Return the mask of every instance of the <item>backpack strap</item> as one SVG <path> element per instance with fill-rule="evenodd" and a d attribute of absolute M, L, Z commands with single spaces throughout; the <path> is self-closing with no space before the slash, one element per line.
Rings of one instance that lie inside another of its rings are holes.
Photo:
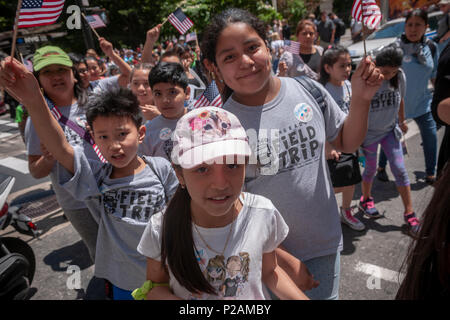
<path fill-rule="evenodd" d="M 307 91 L 311 94 L 318 104 L 322 112 L 323 113 L 324 113 L 327 106 L 327 104 L 325 100 L 325 98 L 322 92 L 312 79 L 306 76 L 298 76 L 298 77 L 293 78 L 302 85 L 305 89 Z"/>
<path fill-rule="evenodd" d="M 436 54 L 436 50 L 437 50 L 435 43 L 431 40 L 427 38 L 426 41 L 426 43 L 430 49 L 430 50 L 432 54 L 433 60 Z"/>

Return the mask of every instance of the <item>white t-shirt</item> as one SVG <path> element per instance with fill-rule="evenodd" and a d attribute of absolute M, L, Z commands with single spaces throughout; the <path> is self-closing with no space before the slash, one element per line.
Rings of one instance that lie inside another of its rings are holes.
<path fill-rule="evenodd" d="M 176 296 L 185 299 L 245 299 L 258 300 L 265 299 L 266 293 L 261 279 L 262 275 L 262 254 L 274 251 L 285 239 L 289 230 L 281 215 L 270 200 L 261 196 L 243 192 L 240 199 L 244 205 L 235 221 L 225 227 L 213 228 L 192 227 L 193 236 L 197 259 L 200 267 L 209 283 L 217 290 L 218 295 L 202 294 L 193 294 L 180 285 L 169 269 L 170 286 Z M 138 251 L 146 257 L 160 261 L 163 217 L 162 213 L 157 213 L 151 217 L 138 246 Z M 198 234 L 199 231 L 202 237 L 210 247 L 218 251 L 222 251 L 230 231 L 232 227 L 228 243 L 222 256 L 208 248 Z"/>

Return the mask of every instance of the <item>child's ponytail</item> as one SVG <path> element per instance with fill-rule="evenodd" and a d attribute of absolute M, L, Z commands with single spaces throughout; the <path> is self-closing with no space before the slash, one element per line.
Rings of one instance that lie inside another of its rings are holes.
<path fill-rule="evenodd" d="M 191 198 L 186 188 L 179 186 L 169 203 L 164 215 L 163 228 L 163 234 L 161 246 L 161 262 L 164 266 L 168 265 L 172 273 L 179 283 L 189 291 L 195 293 L 202 292 L 212 294 L 218 294 L 206 279 L 199 266 L 195 250 L 192 232 L 192 223 L 190 207 Z"/>

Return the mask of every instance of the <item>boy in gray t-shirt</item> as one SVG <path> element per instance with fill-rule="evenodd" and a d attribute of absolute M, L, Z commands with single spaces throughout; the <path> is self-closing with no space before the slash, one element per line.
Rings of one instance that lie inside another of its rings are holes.
<path fill-rule="evenodd" d="M 82 149 L 72 147 L 67 140 L 63 131 L 51 114 L 45 102 L 36 80 L 31 74 L 19 65 L 15 65 L 16 72 L 21 72 L 15 85 L 22 88 L 22 101 L 26 104 L 37 133 L 48 150 L 58 162 L 57 174 L 60 184 L 76 198 L 85 201 L 99 223 L 95 264 L 95 276 L 109 280 L 113 284 L 113 292 L 124 294 L 115 298 L 132 299 L 131 290 L 139 287 L 146 278 L 146 259 L 137 252 L 137 246 L 150 216 L 164 209 L 168 200 L 175 191 L 178 181 L 169 162 L 160 158 L 142 158 L 137 155 L 137 150 L 145 135 L 145 128 L 142 124 L 142 117 L 137 99 L 129 89 L 107 91 L 91 98 L 86 108 L 86 118 L 96 143 L 108 163 L 88 159 Z"/>
<path fill-rule="evenodd" d="M 184 102 L 188 100 L 190 89 L 188 85 L 188 79 L 185 72 L 179 63 L 173 63 L 161 62 L 152 69 L 149 75 L 149 84 L 152 90 L 155 104 L 161 114 L 150 121 L 146 123 L 146 135 L 144 141 L 140 147 L 139 153 L 144 155 L 164 157 L 170 161 L 170 157 L 173 147 L 172 134 L 176 127 L 178 120 L 188 111 L 184 106 Z"/>

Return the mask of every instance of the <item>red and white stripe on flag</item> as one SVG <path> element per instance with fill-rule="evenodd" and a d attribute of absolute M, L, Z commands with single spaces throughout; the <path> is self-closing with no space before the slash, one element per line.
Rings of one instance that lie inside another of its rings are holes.
<path fill-rule="evenodd" d="M 64 0 L 23 0 L 19 15 L 18 28 L 23 28 L 39 26 L 47 25 L 55 23 L 59 17 L 63 9 L 64 5 Z"/>
<path fill-rule="evenodd" d="M 364 25 L 371 29 L 375 29 L 379 26 L 382 17 L 380 9 L 374 0 L 354 0 L 352 8 L 352 17 L 357 21 L 362 21 Z"/>
<path fill-rule="evenodd" d="M 286 51 L 290 52 L 291 53 L 296 55 L 300 53 L 300 43 L 294 41 L 288 40 L 284 40 L 284 44 Z"/>
<path fill-rule="evenodd" d="M 171 24 L 182 34 L 186 33 L 194 24 L 182 11 L 180 8 L 179 8 L 169 15 L 168 19 Z"/>

